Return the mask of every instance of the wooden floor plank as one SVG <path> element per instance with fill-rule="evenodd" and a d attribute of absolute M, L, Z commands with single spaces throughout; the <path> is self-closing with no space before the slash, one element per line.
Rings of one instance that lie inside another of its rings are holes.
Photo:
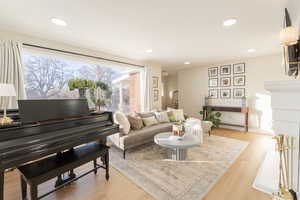
<path fill-rule="evenodd" d="M 251 142 L 245 150 L 220 179 L 217 183 L 204 198 L 204 200 L 270 200 L 271 198 L 267 195 L 252 188 L 252 185 L 260 165 L 272 141 L 270 136 L 234 131 L 222 129 L 215 129 L 212 133 L 215 135 L 238 139 Z M 106 181 L 104 177 L 105 172 L 100 170 L 98 177 L 91 174 L 68 186 L 57 192 L 46 197 L 47 200 L 126 200 L 154 200 L 151 196 L 136 185 L 123 175 L 113 168 L 109 169 L 111 174 L 109 181 Z M 21 199 L 20 183 L 17 171 L 14 171 L 5 173 L 5 200 L 17 200 Z M 47 192 L 53 185 L 53 180 L 40 186 L 40 192 L 43 193 Z M 80 172 L 92 167 L 91 165 L 86 165 L 78 169 Z"/>

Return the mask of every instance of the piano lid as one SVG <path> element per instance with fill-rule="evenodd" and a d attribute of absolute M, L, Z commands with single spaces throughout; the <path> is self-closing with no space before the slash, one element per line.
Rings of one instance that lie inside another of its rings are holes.
<path fill-rule="evenodd" d="M 69 118 L 76 117 L 86 116 L 90 114 L 87 99 L 48 99 L 44 100 L 18 100 L 19 112 L 20 118 L 22 123 L 28 123 L 45 121 L 50 120 L 57 120 Z"/>

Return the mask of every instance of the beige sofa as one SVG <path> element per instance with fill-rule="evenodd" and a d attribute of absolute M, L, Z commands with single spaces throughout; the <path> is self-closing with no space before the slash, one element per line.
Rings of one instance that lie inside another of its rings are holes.
<path fill-rule="evenodd" d="M 161 123 L 153 125 L 149 127 L 145 127 L 140 130 L 131 130 L 128 134 L 124 134 L 121 126 L 120 132 L 116 134 L 109 136 L 109 140 L 117 147 L 123 151 L 123 157 L 125 160 L 126 156 L 126 151 L 135 147 L 145 144 L 150 143 L 154 141 L 154 136 L 159 133 L 164 132 L 172 131 L 172 127 L 173 123 L 169 122 L 170 123 Z M 212 123 L 208 121 L 203 121 L 201 122 L 203 133 L 205 133 L 210 134 Z M 115 123 L 119 124 L 119 123 L 115 118 Z"/>

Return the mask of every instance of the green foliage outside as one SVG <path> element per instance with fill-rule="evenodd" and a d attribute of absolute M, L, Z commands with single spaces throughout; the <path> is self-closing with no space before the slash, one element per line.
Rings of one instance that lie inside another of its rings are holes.
<path fill-rule="evenodd" d="M 96 88 L 96 84 L 95 82 L 90 80 L 76 79 L 72 79 L 70 80 L 69 80 L 68 84 L 70 91 L 72 91 L 76 89 L 85 88 L 87 89 Z"/>

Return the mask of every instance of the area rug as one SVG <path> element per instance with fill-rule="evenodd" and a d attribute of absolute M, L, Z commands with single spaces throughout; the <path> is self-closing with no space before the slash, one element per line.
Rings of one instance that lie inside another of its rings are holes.
<path fill-rule="evenodd" d="M 186 161 L 174 161 L 167 159 L 168 149 L 159 146 L 155 144 L 147 144 L 134 149 L 126 154 L 126 160 L 124 160 L 121 151 L 113 147 L 111 148 L 110 155 L 110 161 L 113 167 L 119 171 L 147 192 L 157 200 L 201 200 L 205 195 L 225 172 L 245 148 L 247 147 L 248 143 L 246 142 L 228 138 L 216 136 L 204 136 L 204 143 L 188 150 L 188 157 Z"/>

